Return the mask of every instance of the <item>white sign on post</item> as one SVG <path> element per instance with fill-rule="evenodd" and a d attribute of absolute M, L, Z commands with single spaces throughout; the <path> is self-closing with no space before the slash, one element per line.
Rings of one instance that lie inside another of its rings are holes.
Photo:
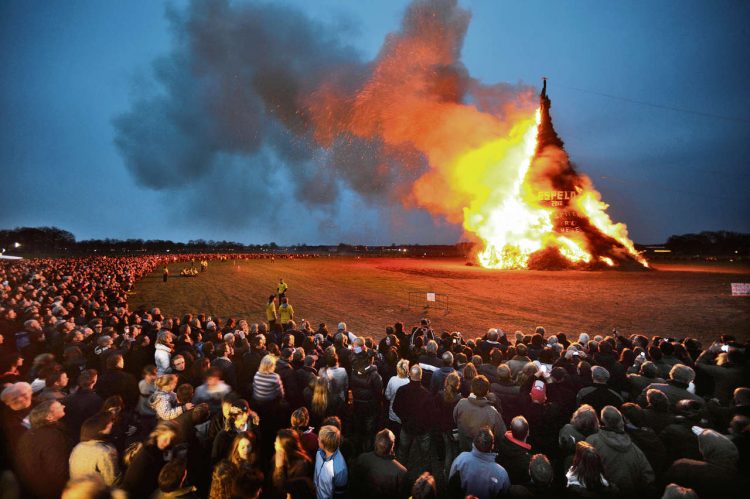
<path fill-rule="evenodd" d="M 437 294 L 429 292 L 431 293 L 426 293 L 426 300 L 429 302 L 435 302 L 436 300 L 436 295 Z"/>
<path fill-rule="evenodd" d="M 732 296 L 750 296 L 750 283 L 731 283 Z"/>

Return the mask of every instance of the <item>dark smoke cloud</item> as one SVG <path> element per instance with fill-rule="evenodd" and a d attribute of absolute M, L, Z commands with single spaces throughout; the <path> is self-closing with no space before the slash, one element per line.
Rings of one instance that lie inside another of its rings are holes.
<path fill-rule="evenodd" d="M 289 8 L 270 3 L 231 4 L 226 0 L 192 1 L 184 11 L 167 10 L 174 38 L 171 53 L 153 62 L 153 89 L 138 88 L 129 111 L 114 119 L 115 141 L 138 185 L 167 193 L 176 216 L 188 215 L 228 228 L 278 223 L 281 206 L 306 206 L 316 218 L 322 232 L 332 235 L 345 234 L 347 229 L 332 227 L 343 190 L 351 190 L 371 205 L 383 207 L 386 226 L 408 194 L 413 183 L 427 167 L 424 157 L 408 144 L 385 146 L 377 136 L 362 138 L 338 131 L 324 150 L 318 144 L 307 104 L 324 83 L 333 84 L 341 93 L 352 96 L 367 82 L 376 63 L 365 63 L 340 35 L 342 26 L 327 26 Z M 514 98 L 515 86 L 484 86 L 471 79 L 458 59 L 470 16 L 454 0 L 415 1 L 407 9 L 400 33 L 424 31 L 424 23 L 431 23 L 435 43 L 445 43 L 453 59 L 434 69 L 433 92 L 443 100 L 474 103 L 481 110 L 502 115 L 502 102 Z M 381 51 L 387 53 L 390 36 Z"/>

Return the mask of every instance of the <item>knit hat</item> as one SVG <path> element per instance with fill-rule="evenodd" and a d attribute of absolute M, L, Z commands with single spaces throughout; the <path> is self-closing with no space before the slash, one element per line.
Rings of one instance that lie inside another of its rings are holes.
<path fill-rule="evenodd" d="M 544 404 L 546 401 L 546 384 L 540 380 L 536 380 L 533 384 L 530 392 L 530 396 L 533 403 Z"/>

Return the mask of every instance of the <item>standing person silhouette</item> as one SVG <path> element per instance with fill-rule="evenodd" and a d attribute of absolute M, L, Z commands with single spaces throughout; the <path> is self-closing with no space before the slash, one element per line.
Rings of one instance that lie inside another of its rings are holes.
<path fill-rule="evenodd" d="M 286 297 L 286 292 L 288 289 L 288 285 L 284 282 L 283 278 L 279 278 L 279 283 L 277 287 L 277 292 L 279 303 L 280 304 L 282 303 L 282 299 Z"/>

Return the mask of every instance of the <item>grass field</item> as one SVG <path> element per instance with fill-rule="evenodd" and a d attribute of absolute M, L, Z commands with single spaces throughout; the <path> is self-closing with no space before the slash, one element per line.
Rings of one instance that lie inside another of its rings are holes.
<path fill-rule="evenodd" d="M 244 318 L 252 322 L 263 320 L 266 300 L 281 276 L 291 286 L 288 295 L 297 319 L 305 318 L 314 325 L 324 321 L 333 329 L 343 319 L 354 333 L 382 337 L 385 326 L 400 320 L 410 326 L 426 314 L 436 330 L 459 330 L 470 336 L 484 333 L 488 327 L 500 327 L 507 331 L 531 332 L 536 325 L 544 325 L 548 333 L 607 333 L 615 326 L 622 334 L 638 333 L 698 337 L 706 341 L 726 332 L 744 338 L 750 337 L 750 297 L 731 297 L 730 282 L 750 282 L 749 269 L 661 264 L 655 272 L 495 271 L 465 266 L 463 260 L 318 258 L 307 260 L 260 260 L 242 261 L 236 266 L 231 262 L 212 262 L 207 271 L 194 278 L 176 277 L 182 265 L 169 266 L 172 277 L 164 284 L 159 270 L 140 281 L 130 299 L 131 309 L 157 306 L 169 316 L 203 312 L 224 318 Z M 426 302 L 421 294 L 415 306 L 408 307 L 410 291 L 434 292 L 448 296 L 448 310 L 424 309 Z"/>

